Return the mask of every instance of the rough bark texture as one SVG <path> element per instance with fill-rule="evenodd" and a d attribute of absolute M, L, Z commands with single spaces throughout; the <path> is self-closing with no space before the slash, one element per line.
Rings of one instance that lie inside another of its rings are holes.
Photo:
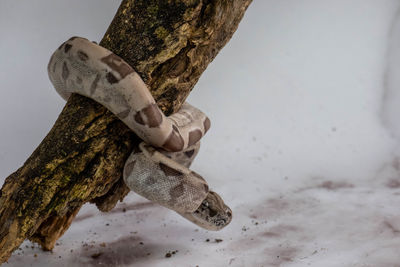
<path fill-rule="evenodd" d="M 74 94 L 69 100 L 50 132 L 21 168 L 7 178 L 0 192 L 0 262 L 4 262 L 19 245 L 27 238 L 40 243 L 44 249 L 52 249 L 57 239 L 66 231 L 82 205 L 87 202 L 95 203 L 101 211 L 108 211 L 129 192 L 121 177 L 124 162 L 133 148 L 140 140 L 113 115 L 104 108 L 91 100 Z M 235 30 L 251 0 L 124 0 L 103 39 L 101 45 L 111 50 L 123 58 L 135 68 L 148 85 L 158 103 L 166 114 L 176 111 L 184 101 L 204 70 L 231 37 Z"/>

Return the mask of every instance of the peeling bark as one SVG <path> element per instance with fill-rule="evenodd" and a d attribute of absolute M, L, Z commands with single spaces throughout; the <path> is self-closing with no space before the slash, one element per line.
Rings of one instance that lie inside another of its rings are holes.
<path fill-rule="evenodd" d="M 119 120 L 102 106 L 87 98 L 74 94 L 68 101 L 52 129 L 22 167 L 7 178 L 0 192 L 0 262 L 6 261 L 13 251 L 27 238 L 39 243 L 44 249 L 51 250 L 57 240 L 68 228 L 82 205 L 87 202 L 95 203 L 101 211 L 110 211 L 129 191 L 122 179 L 122 171 L 124 163 L 133 148 L 140 140 Z M 116 53 L 134 67 L 149 87 L 158 104 L 166 114 L 170 114 L 178 109 L 185 100 L 202 73 L 235 31 L 251 0 L 124 0 L 100 44 Z"/>

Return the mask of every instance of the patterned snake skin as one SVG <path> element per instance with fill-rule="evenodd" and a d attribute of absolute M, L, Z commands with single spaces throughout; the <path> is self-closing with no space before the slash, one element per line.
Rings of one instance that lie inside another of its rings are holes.
<path fill-rule="evenodd" d="M 73 37 L 61 45 L 53 54 L 48 65 L 49 78 L 57 91 L 66 101 L 73 92 L 91 98 L 104 106 L 112 112 L 140 137 L 144 141 L 132 153 L 126 162 L 123 174 L 124 181 L 130 189 L 148 199 L 175 211 L 187 219 L 204 228 L 211 230 L 218 230 L 231 223 L 232 213 L 217 194 L 209 190 L 207 183 L 200 175 L 189 169 L 190 165 L 197 153 L 200 145 L 199 141 L 210 128 L 210 121 L 204 113 L 185 102 L 178 112 L 167 117 L 160 110 L 145 84 L 138 74 L 122 59 L 108 50 L 86 39 L 78 37 Z"/>

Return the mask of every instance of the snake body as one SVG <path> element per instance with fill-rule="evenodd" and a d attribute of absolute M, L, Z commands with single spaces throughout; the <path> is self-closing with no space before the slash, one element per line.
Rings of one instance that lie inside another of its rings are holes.
<path fill-rule="evenodd" d="M 204 113 L 185 102 L 179 111 L 167 117 L 159 108 L 144 82 L 131 66 L 122 59 L 110 51 L 84 38 L 73 37 L 61 45 L 53 54 L 48 65 L 49 77 L 57 92 L 66 100 L 74 93 L 86 96 L 96 101 L 106 107 L 120 119 L 144 141 L 132 153 L 126 162 L 123 173 L 124 181 L 130 189 L 150 200 L 158 203 L 177 212 L 185 218 L 202 227 L 211 230 L 219 230 L 231 222 L 231 211 L 223 202 L 221 198 L 209 189 L 207 182 L 199 175 L 188 168 L 199 150 L 199 141 L 210 128 L 210 121 Z"/>

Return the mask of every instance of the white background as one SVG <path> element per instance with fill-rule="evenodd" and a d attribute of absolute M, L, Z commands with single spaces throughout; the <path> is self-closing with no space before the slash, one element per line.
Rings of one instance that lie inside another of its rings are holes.
<path fill-rule="evenodd" d="M 84 207 L 67 233 L 62 237 L 52 253 L 42 251 L 36 246 L 26 241 L 5 266 L 271 266 L 399 266 L 400 199 L 399 140 L 400 85 L 400 20 L 398 16 L 399 0 L 279 0 L 254 0 L 234 37 L 208 68 L 188 100 L 208 114 L 212 121 L 212 128 L 203 141 L 203 147 L 192 168 L 206 178 L 213 190 L 221 194 L 234 211 L 234 219 L 230 226 L 220 232 L 207 232 L 191 224 L 170 211 L 152 204 L 132 193 L 111 213 L 103 214 L 90 205 Z M 46 69 L 49 56 L 64 40 L 76 35 L 99 41 L 107 28 L 120 2 L 100 0 L 76 1 L 54 1 L 0 0 L 0 181 L 19 168 L 48 132 L 65 104 L 52 87 L 47 77 Z M 179 250 L 170 258 L 165 258 L 165 252 Z M 98 258 L 90 257 L 101 252 Z M 217 244 L 216 238 L 224 240 Z"/>

